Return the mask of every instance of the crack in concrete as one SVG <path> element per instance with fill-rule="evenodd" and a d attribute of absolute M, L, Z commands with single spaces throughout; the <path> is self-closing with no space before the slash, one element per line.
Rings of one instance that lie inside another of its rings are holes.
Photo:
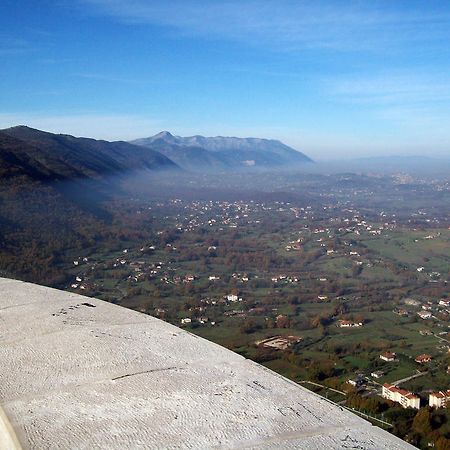
<path fill-rule="evenodd" d="M 167 367 L 169 368 L 152 369 L 123 375 L 112 378 L 111 380 L 114 381 L 125 378 L 143 374 L 158 372 L 167 371 L 178 369 L 180 370 L 184 370 L 183 368 L 175 367 Z"/>

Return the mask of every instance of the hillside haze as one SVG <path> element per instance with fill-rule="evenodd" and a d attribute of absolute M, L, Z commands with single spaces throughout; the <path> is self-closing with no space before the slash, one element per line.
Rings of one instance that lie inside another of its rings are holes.
<path fill-rule="evenodd" d="M 0 168 L 14 162 L 17 175 L 22 170 L 39 178 L 67 179 L 88 178 L 97 178 L 113 174 L 122 174 L 130 171 L 145 169 L 156 171 L 161 170 L 176 169 L 177 165 L 165 156 L 151 149 L 145 149 L 123 141 L 111 142 L 86 138 L 80 138 L 69 135 L 55 134 L 23 126 L 17 126 L 0 131 Z"/>
<path fill-rule="evenodd" d="M 276 140 L 263 139 L 259 138 L 217 137 L 206 137 L 198 135 L 187 137 L 176 136 L 167 131 L 163 131 L 151 137 L 135 140 L 131 143 L 156 150 L 165 155 L 184 168 L 189 170 L 250 168 L 277 168 L 290 167 L 313 162 L 308 156 Z"/>

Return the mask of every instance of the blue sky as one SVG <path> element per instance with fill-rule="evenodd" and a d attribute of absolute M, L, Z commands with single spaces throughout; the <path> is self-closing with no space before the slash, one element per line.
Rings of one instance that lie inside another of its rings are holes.
<path fill-rule="evenodd" d="M 320 1 L 282 0 L 237 1 L 143 0 L 3 0 L 0 4 L 0 127 L 24 124 L 52 131 L 110 139 L 129 139 L 147 136 L 166 129 L 176 134 L 230 135 L 278 138 L 317 159 L 390 154 L 421 154 L 433 156 L 448 156 L 450 147 L 450 3 L 442 1 L 388 0 L 353 1 L 349 0 Z"/>

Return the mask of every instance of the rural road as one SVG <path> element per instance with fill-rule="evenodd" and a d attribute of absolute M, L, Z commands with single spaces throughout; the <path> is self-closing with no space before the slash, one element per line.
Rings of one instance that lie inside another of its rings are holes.
<path fill-rule="evenodd" d="M 411 380 L 422 376 L 428 373 L 428 371 L 424 371 L 426 372 L 421 372 L 413 375 L 396 381 L 391 383 L 395 386 L 397 386 L 400 384 Z"/>

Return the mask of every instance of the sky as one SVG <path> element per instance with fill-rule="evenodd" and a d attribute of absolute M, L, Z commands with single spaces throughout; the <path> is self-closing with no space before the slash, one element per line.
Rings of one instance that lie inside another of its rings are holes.
<path fill-rule="evenodd" d="M 442 157 L 450 155 L 450 2 L 430 0 L 305 1 L 299 0 L 164 0 L 1 0 L 0 8 L 0 128 L 23 124 L 50 131 L 113 140 L 146 137 L 163 130 L 182 135 L 258 137 L 279 139 L 318 160 L 387 155 L 421 155 Z"/>

